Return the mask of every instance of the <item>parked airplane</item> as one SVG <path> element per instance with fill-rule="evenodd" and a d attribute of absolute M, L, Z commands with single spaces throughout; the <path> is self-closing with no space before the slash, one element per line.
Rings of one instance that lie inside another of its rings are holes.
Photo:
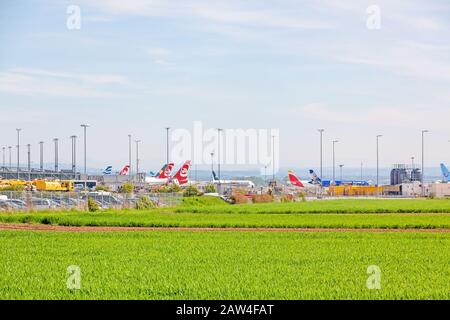
<path fill-rule="evenodd" d="M 449 181 L 450 173 L 446 166 L 444 165 L 446 164 L 441 163 L 440 165 L 443 176 L 443 181 L 441 182 L 446 183 L 450 182 Z"/>
<path fill-rule="evenodd" d="M 308 170 L 311 176 L 311 180 L 307 181 L 305 180 L 303 181 L 298 179 L 294 172 L 291 170 L 289 170 L 288 173 L 289 180 L 291 184 L 300 187 L 318 186 L 329 187 L 332 185 L 339 186 L 344 185 L 363 186 L 367 186 L 371 184 L 367 181 L 357 180 L 336 180 L 333 184 L 332 180 L 323 180 L 312 170 Z"/>
<path fill-rule="evenodd" d="M 311 177 L 312 181 L 323 186 L 324 187 L 328 187 L 332 185 L 337 186 L 345 185 L 360 186 L 368 186 L 371 184 L 367 181 L 361 180 L 338 180 L 332 181 L 334 180 L 321 180 L 314 171 L 315 170 L 309 170 Z"/>
<path fill-rule="evenodd" d="M 103 174 L 106 175 L 111 175 L 112 173 L 112 166 L 108 166 L 104 169 Z"/>
<path fill-rule="evenodd" d="M 190 167 L 190 160 L 187 160 L 182 166 L 174 176 L 170 176 L 174 166 L 173 162 L 164 166 L 160 171 L 159 176 L 152 176 L 146 177 L 145 182 L 152 186 L 165 185 L 173 182 L 178 184 L 183 185 L 188 183 L 188 174 Z"/>
<path fill-rule="evenodd" d="M 130 166 L 128 165 L 126 165 L 119 173 L 120 176 L 124 176 L 129 174 L 129 172 Z"/>
<path fill-rule="evenodd" d="M 212 172 L 212 176 L 213 178 L 212 183 L 215 184 L 227 185 L 232 186 L 248 188 L 255 188 L 255 184 L 252 181 L 248 180 L 219 180 L 215 172 L 213 170 Z"/>
<path fill-rule="evenodd" d="M 316 176 L 315 175 L 314 179 L 308 180 L 301 180 L 295 175 L 294 171 L 290 170 L 288 170 L 288 175 L 289 181 L 291 184 L 300 188 L 309 188 L 311 187 L 320 185 L 320 179 Z"/>
<path fill-rule="evenodd" d="M 155 174 L 151 172 L 149 176 L 145 178 L 146 183 L 153 185 L 163 185 L 168 183 L 171 177 L 171 175 L 174 165 L 174 163 L 168 163 L 170 164 L 165 164 L 159 172 Z"/>

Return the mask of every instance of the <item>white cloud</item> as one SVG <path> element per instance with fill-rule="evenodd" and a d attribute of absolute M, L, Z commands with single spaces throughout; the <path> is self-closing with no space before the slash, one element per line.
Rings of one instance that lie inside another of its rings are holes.
<path fill-rule="evenodd" d="M 4 72 L 0 72 L 0 91 L 12 94 L 36 96 L 42 95 L 64 97 L 102 97 L 115 96 L 115 93 L 98 89 L 97 86 L 102 85 L 121 84 L 125 83 L 125 79 L 119 75 L 96 74 L 76 74 L 49 70 L 28 68 L 16 68 Z"/>

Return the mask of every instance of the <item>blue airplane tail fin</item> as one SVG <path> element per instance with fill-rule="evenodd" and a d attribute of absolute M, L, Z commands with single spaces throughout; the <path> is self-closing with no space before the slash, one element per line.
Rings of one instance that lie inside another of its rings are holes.
<path fill-rule="evenodd" d="M 315 170 L 309 170 L 311 176 L 311 180 L 313 184 L 322 184 L 322 181 L 320 177 L 318 177 L 318 175 L 313 171 Z"/>
<path fill-rule="evenodd" d="M 442 163 L 439 165 L 441 166 L 441 170 L 443 175 L 444 181 L 447 182 L 449 181 L 450 173 L 446 166 Z"/>
<path fill-rule="evenodd" d="M 112 166 L 108 166 L 104 169 L 103 174 L 108 175 L 112 174 Z"/>

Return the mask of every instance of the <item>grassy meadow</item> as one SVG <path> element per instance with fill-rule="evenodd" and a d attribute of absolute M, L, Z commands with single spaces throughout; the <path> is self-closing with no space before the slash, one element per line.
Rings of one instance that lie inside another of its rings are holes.
<path fill-rule="evenodd" d="M 346 232 L 336 233 L 230 232 L 173 231 L 110 233 L 72 233 L 56 232 L 0 231 L 0 299 L 7 299 L 450 299 L 450 234 L 428 233 L 374 233 Z M 371 265 L 379 266 L 381 273 L 381 290 L 369 290 L 365 284 L 369 276 L 366 269 Z M 79 266 L 81 271 L 81 290 L 67 289 L 67 268 L 71 265 Z"/>

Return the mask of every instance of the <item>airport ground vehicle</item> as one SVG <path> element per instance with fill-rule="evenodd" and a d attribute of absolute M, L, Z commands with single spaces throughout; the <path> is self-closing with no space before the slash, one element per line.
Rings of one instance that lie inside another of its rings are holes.
<path fill-rule="evenodd" d="M 37 180 L 32 183 L 35 187 L 37 191 L 72 191 L 74 190 L 73 183 L 74 182 L 66 180 L 60 181 L 53 181 L 41 180 Z"/>
<path fill-rule="evenodd" d="M 374 196 L 379 195 L 383 193 L 383 189 L 382 187 L 370 186 L 348 186 L 343 185 L 339 186 L 330 186 L 328 189 L 328 194 L 334 196 Z"/>

